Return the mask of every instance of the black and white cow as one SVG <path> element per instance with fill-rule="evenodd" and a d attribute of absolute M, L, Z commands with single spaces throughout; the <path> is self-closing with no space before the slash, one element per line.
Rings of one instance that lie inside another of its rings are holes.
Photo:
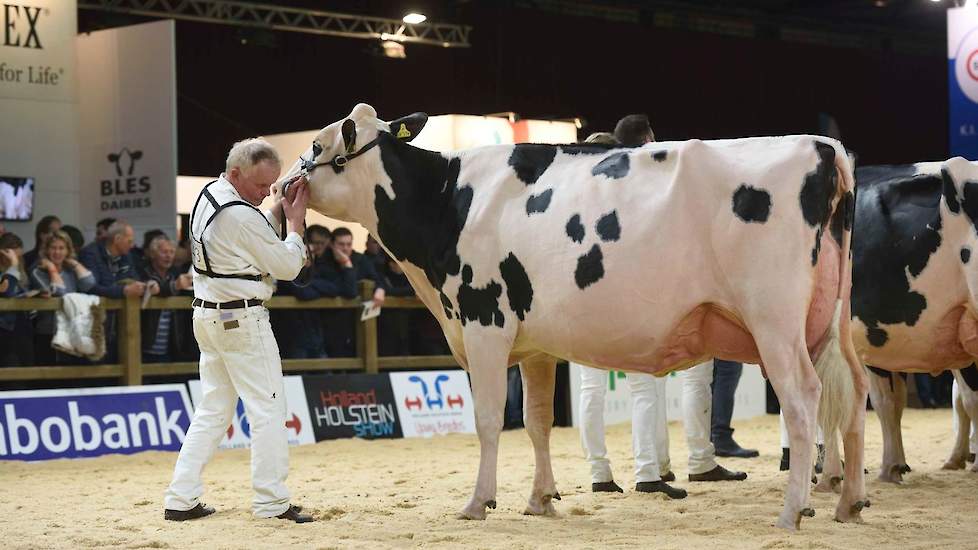
<path fill-rule="evenodd" d="M 978 277 L 972 258 L 978 224 L 978 165 L 958 158 L 947 161 L 895 166 L 869 166 L 856 169 L 857 193 L 853 246 L 852 335 L 858 354 L 873 373 L 870 377 L 870 397 L 882 425 L 884 448 L 879 480 L 897 482 L 911 469 L 907 466 L 899 424 L 906 401 L 905 379 L 892 373 L 923 372 L 938 373 L 946 369 L 964 369 L 955 372 L 969 416 L 978 415 L 978 371 L 970 364 L 978 358 L 978 326 L 976 320 Z M 832 438 L 829 442 L 829 455 L 820 489 L 829 489 L 841 473 Z M 964 448 L 957 444 L 946 466 L 965 467 L 968 426 L 966 422 Z"/>
<path fill-rule="evenodd" d="M 420 297 L 440 322 L 456 359 L 471 375 L 481 453 L 478 480 L 461 517 L 483 519 L 495 504 L 497 451 L 506 392 L 506 367 L 520 361 L 525 387 L 525 423 L 536 453 L 536 472 L 526 513 L 552 514 L 556 489 L 549 454 L 556 357 L 603 368 L 664 374 L 715 357 L 762 363 L 785 408 L 791 440 L 808 449 L 808 458 L 794 462 L 779 526 L 796 529 L 802 516 L 815 514 L 808 504 L 815 417 L 846 432 L 847 480 L 835 516 L 842 521 L 856 520 L 867 503 L 862 475 L 862 431 L 867 380 L 851 344 L 848 327 L 849 239 L 852 208 L 852 173 L 844 149 L 834 140 L 810 136 L 654 143 L 633 150 L 590 145 L 503 144 L 440 155 L 404 143 L 419 132 L 427 117 L 421 113 L 388 123 L 378 119 L 373 108 L 360 103 L 346 119 L 325 127 L 285 178 L 307 172 L 311 190 L 310 207 L 328 216 L 364 225 L 402 267 Z M 828 235 L 832 218 L 843 236 L 838 242 Z"/>

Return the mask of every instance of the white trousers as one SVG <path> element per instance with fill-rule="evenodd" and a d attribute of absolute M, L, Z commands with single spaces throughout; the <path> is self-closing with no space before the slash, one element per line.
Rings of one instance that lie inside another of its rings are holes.
<path fill-rule="evenodd" d="M 632 435 L 636 482 L 656 481 L 671 470 L 666 410 L 665 377 L 659 378 L 648 374 L 628 373 L 627 378 L 632 394 Z M 689 454 L 689 473 L 695 474 L 707 472 L 716 467 L 715 452 L 710 439 L 712 394 L 710 388 L 714 364 L 710 361 L 683 372 L 683 413 Z M 592 481 L 596 483 L 611 481 L 613 476 L 605 442 L 604 407 L 610 372 L 581 365 L 581 438 L 586 458 L 590 466 Z"/>
<path fill-rule="evenodd" d="M 269 323 L 267 309 L 259 306 L 232 310 L 194 309 L 193 318 L 194 333 L 200 348 L 200 375 L 202 396 L 176 462 L 173 479 L 165 494 L 165 509 L 188 510 L 197 505 L 203 493 L 202 471 L 213 455 L 231 422 L 239 395 L 243 402 L 250 426 L 252 487 L 254 491 L 253 512 L 258 517 L 273 517 L 288 510 L 290 496 L 285 484 L 288 473 L 288 442 L 285 424 L 286 406 L 279 350 Z"/>

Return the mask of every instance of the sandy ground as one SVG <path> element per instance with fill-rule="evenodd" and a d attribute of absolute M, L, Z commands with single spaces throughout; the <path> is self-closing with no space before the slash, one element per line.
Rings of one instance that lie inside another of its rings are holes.
<path fill-rule="evenodd" d="M 564 548 L 781 548 L 828 549 L 841 548 L 957 549 L 978 548 L 978 473 L 939 470 L 952 442 L 950 411 L 907 411 L 904 432 L 913 473 L 902 487 L 874 481 L 880 458 L 880 431 L 874 414 L 868 414 L 868 490 L 873 506 L 864 513 L 865 525 L 833 523 L 834 495 L 815 494 L 812 501 L 818 516 L 804 521 L 800 532 L 791 534 L 772 527 L 782 503 L 785 475 L 778 471 L 779 449 L 777 416 L 767 416 L 735 425 L 740 443 L 762 450 L 759 460 L 724 459 L 721 463 L 750 473 L 746 483 L 685 483 L 685 448 L 680 424 L 670 424 L 673 464 L 690 496 L 682 502 L 628 491 L 623 495 L 592 494 L 576 429 L 555 429 L 553 440 L 554 468 L 562 498 L 556 519 L 522 516 L 533 472 L 531 447 L 524 431 L 505 432 L 501 443 L 498 506 L 483 523 L 453 519 L 470 494 L 479 458 L 476 436 L 450 436 L 431 440 L 333 441 L 292 449 L 290 485 L 295 501 L 311 509 L 319 521 L 301 526 L 277 520 L 256 520 L 250 515 L 249 454 L 244 450 L 220 451 L 207 471 L 208 491 L 204 500 L 217 508 L 217 514 L 195 522 L 172 523 L 162 520 L 162 494 L 171 474 L 175 453 L 153 453 L 37 463 L 0 462 L 0 548 L 116 547 L 121 548 L 385 548 L 389 547 Z M 610 428 L 608 441 L 618 482 L 632 489 L 629 425 Z"/>

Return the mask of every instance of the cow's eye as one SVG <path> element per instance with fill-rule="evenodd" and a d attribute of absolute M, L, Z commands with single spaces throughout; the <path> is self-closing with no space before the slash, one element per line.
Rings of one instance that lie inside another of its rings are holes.
<path fill-rule="evenodd" d="M 322 146 L 318 144 L 320 143 L 314 142 L 313 142 L 312 146 L 313 158 L 317 158 L 322 152 Z"/>

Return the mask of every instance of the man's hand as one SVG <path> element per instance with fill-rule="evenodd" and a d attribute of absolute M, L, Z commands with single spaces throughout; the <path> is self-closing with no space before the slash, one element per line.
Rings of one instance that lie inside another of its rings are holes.
<path fill-rule="evenodd" d="M 303 225 L 308 201 L 310 193 L 307 180 L 302 176 L 288 188 L 286 195 L 281 202 L 285 216 L 289 224 L 288 231 L 297 233 L 301 236 L 304 231 Z"/>
<path fill-rule="evenodd" d="M 352 262 L 350 256 L 347 255 L 337 249 L 337 248 L 333 247 L 331 249 L 335 260 L 341 267 L 348 268 L 352 268 Z"/>
<path fill-rule="evenodd" d="M 0 249 L 0 255 L 3 255 L 6 259 L 6 261 L 10 267 L 16 267 L 20 264 L 16 252 L 12 249 Z"/>
<path fill-rule="evenodd" d="M 154 296 L 160 294 L 160 286 L 155 280 L 151 280 L 146 283 L 150 294 Z"/>
<path fill-rule="evenodd" d="M 376 307 L 380 307 L 384 304 L 386 296 L 386 291 L 382 288 L 377 288 L 374 292 L 373 297 L 373 301 Z"/>
<path fill-rule="evenodd" d="M 78 261 L 72 258 L 66 258 L 63 263 L 67 267 L 71 269 L 75 269 L 78 267 L 79 263 Z"/>
<path fill-rule="evenodd" d="M 193 284 L 193 277 L 189 273 L 185 273 L 178 276 L 176 280 L 176 285 L 177 290 L 186 290 L 192 288 Z"/>
<path fill-rule="evenodd" d="M 146 284 L 142 282 L 132 282 L 128 284 L 123 287 L 123 292 L 125 296 L 130 297 L 140 297 L 144 293 L 146 288 Z"/>

